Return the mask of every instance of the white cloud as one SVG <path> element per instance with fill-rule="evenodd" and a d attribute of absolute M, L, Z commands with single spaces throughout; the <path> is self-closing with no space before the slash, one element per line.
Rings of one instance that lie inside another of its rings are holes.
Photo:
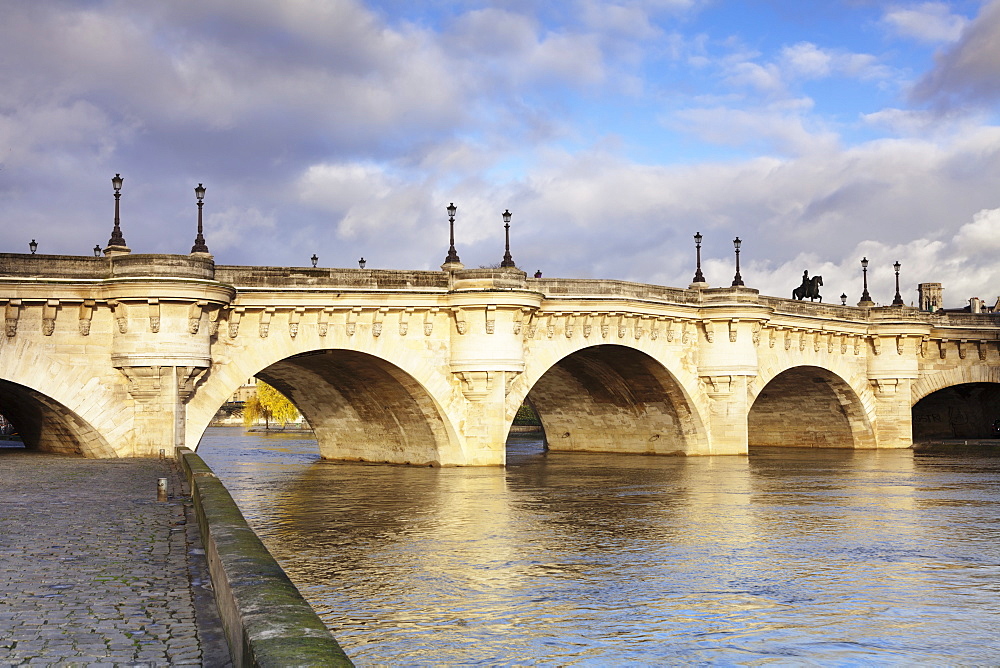
<path fill-rule="evenodd" d="M 445 57 L 426 33 L 416 30 L 394 31 L 378 23 L 373 14 L 353 1 L 269 3 L 178 2 L 159 5 L 149 15 L 137 5 L 110 11 L 23 6 L 7 8 L 0 32 L 0 80 L 9 106 L 39 105 L 39 97 L 51 105 L 72 106 L 83 97 L 124 117 L 141 117 L 146 128 L 154 132 L 198 126 L 218 130 L 246 130 L 271 117 L 281 117 L 281 127 L 289 123 L 346 138 L 397 137 L 462 121 L 461 91 Z M 257 133 L 258 140 L 266 139 L 269 132 Z M 213 33 L 226 25 L 224 36 Z M 46 86 L 32 86 L 40 78 Z M 193 11 L 199 21 L 189 21 Z"/>
<path fill-rule="evenodd" d="M 926 2 L 908 6 L 893 5 L 887 9 L 881 22 L 896 34 L 929 43 L 950 42 L 958 40 L 968 21 L 965 17 L 952 13 L 949 5 L 943 2 Z"/>
<path fill-rule="evenodd" d="M 676 112 L 670 123 L 709 142 L 730 146 L 748 146 L 771 153 L 796 155 L 834 148 L 837 143 L 836 135 L 820 127 L 808 128 L 807 124 L 817 122 L 809 118 L 808 111 L 813 107 L 810 99 L 786 99 L 758 108 L 713 107 L 684 109 Z"/>
<path fill-rule="evenodd" d="M 274 215 L 265 213 L 254 207 L 243 207 L 233 206 L 219 212 L 213 212 L 206 215 L 204 224 L 205 236 L 211 251 L 216 253 L 236 248 L 246 244 L 258 243 L 263 239 L 267 239 L 276 228 L 276 220 Z"/>
<path fill-rule="evenodd" d="M 468 83 L 479 92 L 491 91 L 495 95 L 507 90 L 529 84 L 593 85 L 602 82 L 606 75 L 606 68 L 598 34 L 566 31 L 546 31 L 532 17 L 505 10 L 490 8 L 467 12 L 457 19 L 449 32 L 449 48 L 462 59 L 454 64 L 461 66 Z M 487 80 L 479 80 L 484 73 L 490 75 Z"/>
<path fill-rule="evenodd" d="M 972 222 L 962 226 L 954 237 L 955 250 L 964 257 L 975 258 L 977 257 L 995 259 L 1000 251 L 1000 209 L 981 210 L 975 214 Z M 997 290 L 1000 291 L 1000 283 L 997 283 Z"/>
<path fill-rule="evenodd" d="M 1000 162 L 1000 128 L 964 128 L 956 135 L 934 142 L 918 139 L 877 141 L 846 150 L 821 150 L 790 158 L 666 167 L 635 165 L 603 153 L 551 154 L 516 193 L 518 205 L 530 222 L 531 242 L 514 256 L 545 269 L 547 275 L 614 277 L 679 286 L 691 281 L 694 231 L 704 233 L 706 274 L 713 285 L 727 285 L 733 274 L 731 239 L 736 236 L 743 238 L 744 279 L 765 294 L 784 295 L 797 285 L 803 269 L 826 276 L 830 299 L 845 291 L 855 303 L 860 295 L 860 258 L 866 254 L 872 262 L 870 278 L 876 300 L 886 304 L 892 297 L 892 263 L 898 259 L 905 266 L 903 276 L 910 292 L 918 282 L 945 282 L 952 304 L 985 289 L 995 289 L 992 244 L 981 254 L 969 254 L 966 247 L 991 234 L 1000 239 L 997 214 L 975 216 L 990 199 L 991 171 L 982 165 Z M 559 253 L 533 252 L 534 248 L 559 248 Z"/>
<path fill-rule="evenodd" d="M 658 36 L 661 31 L 650 21 L 649 8 L 633 4 L 628 5 L 603 2 L 595 0 L 582 0 L 579 4 L 579 12 L 583 24 L 588 30 L 608 34 L 627 39 L 640 40 L 650 39 Z M 689 3 L 683 3 L 686 7 Z"/>
<path fill-rule="evenodd" d="M 773 97 L 785 94 L 796 85 L 805 81 L 821 80 L 836 76 L 845 77 L 861 80 L 882 80 L 892 77 L 891 69 L 882 63 L 874 55 L 837 49 L 822 48 L 812 42 L 800 42 L 783 47 L 772 61 L 760 63 L 760 55 L 737 48 L 732 54 L 717 61 L 723 72 L 724 82 L 736 88 L 749 88 Z"/>
<path fill-rule="evenodd" d="M 741 62 L 733 65 L 726 78 L 727 83 L 736 87 L 749 87 L 764 92 L 776 92 L 784 89 L 784 83 L 780 69 L 774 64 L 761 65 L 753 62 Z"/>
<path fill-rule="evenodd" d="M 792 46 L 783 48 L 781 56 L 787 71 L 796 76 L 811 78 L 821 78 L 830 74 L 833 64 L 833 58 L 830 53 L 819 48 L 814 44 L 806 42 L 801 42 Z"/>

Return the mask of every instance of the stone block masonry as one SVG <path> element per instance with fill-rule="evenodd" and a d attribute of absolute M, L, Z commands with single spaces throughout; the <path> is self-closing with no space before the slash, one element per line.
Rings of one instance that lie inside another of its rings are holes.
<path fill-rule="evenodd" d="M 201 533 L 207 549 L 209 567 L 215 587 L 216 599 L 235 664 L 241 666 L 324 666 L 337 667 L 353 665 L 317 614 L 305 600 L 247 523 L 229 493 L 201 458 L 184 447 L 178 451 L 178 458 L 191 486 Z"/>
<path fill-rule="evenodd" d="M 434 466 L 503 466 L 507 433 L 524 400 L 538 408 L 550 449 L 688 455 L 747 454 L 749 446 L 773 443 L 852 448 L 909 448 L 914 407 L 926 394 L 954 385 L 994 381 L 1000 374 L 1000 315 L 929 312 L 903 306 L 878 307 L 823 304 L 768 297 L 746 287 L 680 289 L 601 279 L 530 279 L 517 268 L 467 269 L 454 262 L 432 271 L 215 266 L 210 257 L 130 254 L 101 258 L 0 254 L 0 302 L 5 318 L 0 344 L 0 407 L 31 448 L 97 458 L 152 457 L 196 444 L 220 407 L 247 378 L 257 376 L 289 397 L 314 429 L 323 458 Z"/>

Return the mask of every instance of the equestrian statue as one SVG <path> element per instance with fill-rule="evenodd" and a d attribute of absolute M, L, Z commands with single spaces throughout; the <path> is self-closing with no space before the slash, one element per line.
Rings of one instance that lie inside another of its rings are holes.
<path fill-rule="evenodd" d="M 818 275 L 810 278 L 808 274 L 808 269 L 803 274 L 802 284 L 792 291 L 792 298 L 798 300 L 802 300 L 807 297 L 812 301 L 816 300 L 823 301 L 819 291 L 819 286 L 823 285 L 823 277 Z"/>

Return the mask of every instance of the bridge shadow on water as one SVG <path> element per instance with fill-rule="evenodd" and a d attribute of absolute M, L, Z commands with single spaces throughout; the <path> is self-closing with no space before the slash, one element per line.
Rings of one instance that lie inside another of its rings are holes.
<path fill-rule="evenodd" d="M 7 451 L 16 451 L 21 452 L 26 449 L 24 444 L 20 437 L 14 436 L 0 436 L 0 453 Z"/>
<path fill-rule="evenodd" d="M 546 447 L 543 432 L 509 434 L 506 443 L 506 461 L 508 467 L 536 463 L 546 457 L 548 453 Z"/>

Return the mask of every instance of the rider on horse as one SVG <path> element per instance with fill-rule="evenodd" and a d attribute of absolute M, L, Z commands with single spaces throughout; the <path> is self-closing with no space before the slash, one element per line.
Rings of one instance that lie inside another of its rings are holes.
<path fill-rule="evenodd" d="M 823 285 L 822 276 L 809 277 L 808 270 L 803 272 L 802 284 L 797 288 L 793 290 L 792 295 L 793 299 L 801 300 L 807 297 L 812 301 L 816 299 L 822 300 L 818 287 Z"/>

